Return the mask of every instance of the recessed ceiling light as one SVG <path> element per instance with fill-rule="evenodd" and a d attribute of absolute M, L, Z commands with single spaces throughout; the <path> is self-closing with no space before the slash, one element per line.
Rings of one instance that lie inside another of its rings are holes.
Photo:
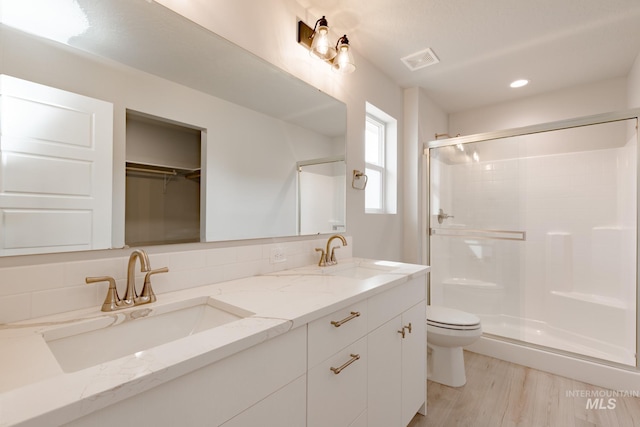
<path fill-rule="evenodd" d="M 524 79 L 518 79 L 520 80 L 513 81 L 510 85 L 511 88 L 517 88 L 522 87 L 528 84 L 529 82 L 528 80 Z"/>

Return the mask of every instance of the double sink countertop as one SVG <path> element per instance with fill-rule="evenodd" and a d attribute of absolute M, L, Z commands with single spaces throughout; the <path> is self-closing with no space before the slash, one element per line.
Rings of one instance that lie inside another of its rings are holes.
<path fill-rule="evenodd" d="M 157 302 L 108 313 L 102 312 L 98 307 L 8 324 L 0 325 L 0 426 L 46 426 L 66 423 L 220 360 L 369 297 L 402 284 L 429 271 L 428 266 L 354 258 L 327 267 L 309 266 L 161 294 Z M 209 305 L 233 314 L 233 319 L 226 323 L 157 345 L 137 349 L 128 329 L 122 329 L 121 325 L 137 323 L 141 317 L 151 318 L 176 309 L 202 304 Z M 111 327 L 118 334 L 115 347 L 132 343 L 132 353 L 86 367 L 65 370 L 46 341 L 52 337 L 77 334 L 94 328 L 99 323 L 101 333 Z"/>

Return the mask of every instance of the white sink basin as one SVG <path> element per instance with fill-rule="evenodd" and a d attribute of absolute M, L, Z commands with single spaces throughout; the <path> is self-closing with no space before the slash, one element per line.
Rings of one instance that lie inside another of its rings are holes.
<path fill-rule="evenodd" d="M 43 337 L 64 372 L 72 372 L 149 349 L 199 332 L 227 324 L 254 314 L 219 302 L 214 299 L 203 297 L 155 307 L 151 306 L 141 306 L 106 314 L 98 318 L 77 322 L 73 324 L 44 332 Z"/>

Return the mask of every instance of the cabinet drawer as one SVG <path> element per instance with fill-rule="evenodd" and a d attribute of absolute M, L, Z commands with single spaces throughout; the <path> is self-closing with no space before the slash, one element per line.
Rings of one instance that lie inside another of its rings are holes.
<path fill-rule="evenodd" d="M 308 324 L 308 364 L 309 368 L 313 367 L 341 349 L 354 342 L 365 335 L 367 331 L 367 303 L 366 300 L 333 313 Z"/>
<path fill-rule="evenodd" d="M 426 287 L 426 276 L 421 276 L 378 295 L 371 297 L 368 304 L 368 331 L 372 331 L 396 316 L 425 299 Z M 426 322 L 426 317 L 423 322 Z"/>
<path fill-rule="evenodd" d="M 308 392 L 307 427 L 348 427 L 366 409 L 367 397 L 367 345 L 366 336 L 320 363 L 308 372 Z M 334 373 L 331 368 L 344 367 L 339 374 Z M 359 359 L 355 360 L 352 355 L 358 355 Z M 348 362 L 354 360 L 351 364 L 345 366 Z"/>

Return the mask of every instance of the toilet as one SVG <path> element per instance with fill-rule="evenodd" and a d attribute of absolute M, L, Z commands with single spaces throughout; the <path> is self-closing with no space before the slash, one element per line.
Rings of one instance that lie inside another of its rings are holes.
<path fill-rule="evenodd" d="M 463 351 L 463 347 L 471 344 L 481 337 L 482 331 L 480 320 L 476 315 L 462 311 L 445 307 L 428 305 L 426 310 L 427 338 L 428 357 L 427 378 L 432 381 L 453 387 L 463 386 L 466 382 Z"/>

